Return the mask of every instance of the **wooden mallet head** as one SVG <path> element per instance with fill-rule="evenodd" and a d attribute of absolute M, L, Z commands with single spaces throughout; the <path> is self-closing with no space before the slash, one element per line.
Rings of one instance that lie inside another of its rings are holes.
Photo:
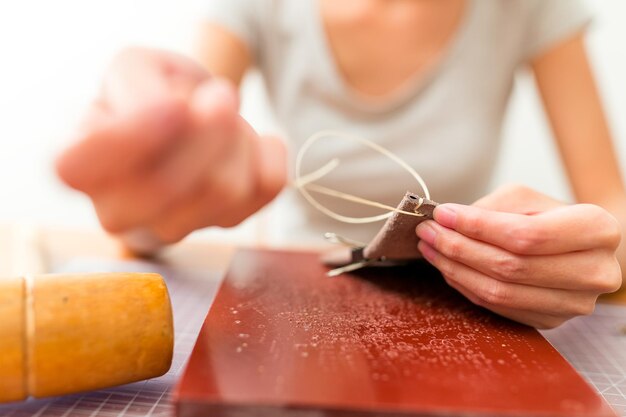
<path fill-rule="evenodd" d="M 115 386 L 162 375 L 168 370 L 171 364 L 174 337 L 171 305 L 166 285 L 161 275 L 150 273 L 104 273 L 100 274 L 44 275 L 30 277 L 0 278 L 0 402 L 19 401 L 31 396 L 38 397 L 54 396 Z"/>

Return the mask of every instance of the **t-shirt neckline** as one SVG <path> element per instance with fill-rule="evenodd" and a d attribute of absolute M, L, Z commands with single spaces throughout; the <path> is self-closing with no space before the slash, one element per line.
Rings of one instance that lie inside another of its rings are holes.
<path fill-rule="evenodd" d="M 331 51 L 329 39 L 323 24 L 319 0 L 309 0 L 310 5 L 312 38 L 315 46 L 314 50 L 319 57 L 313 61 L 321 66 L 320 70 L 325 74 L 325 80 L 330 83 L 329 88 L 333 89 L 333 95 L 348 103 L 352 107 L 367 112 L 383 112 L 392 110 L 400 106 L 415 96 L 434 80 L 449 61 L 462 50 L 469 31 L 475 19 L 477 8 L 480 2 L 473 0 L 467 0 L 461 21 L 447 42 L 439 57 L 425 67 L 419 70 L 390 92 L 380 97 L 372 97 L 359 92 L 347 83 L 338 66 L 335 57 Z"/>

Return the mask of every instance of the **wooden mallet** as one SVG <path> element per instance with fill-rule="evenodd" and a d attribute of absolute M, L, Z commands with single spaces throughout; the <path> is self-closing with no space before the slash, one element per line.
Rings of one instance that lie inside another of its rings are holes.
<path fill-rule="evenodd" d="M 101 273 L 103 274 L 44 275 L 13 278 L 0 278 L 0 402 L 20 401 L 30 396 L 37 397 L 53 396 L 98 389 L 137 381 L 162 375 L 169 369 L 172 357 L 174 336 L 171 305 L 166 285 L 162 276 L 150 273 Z"/>

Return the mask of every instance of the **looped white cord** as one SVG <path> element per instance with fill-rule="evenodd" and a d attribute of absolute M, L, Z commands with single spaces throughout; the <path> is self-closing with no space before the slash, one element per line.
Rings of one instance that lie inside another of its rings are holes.
<path fill-rule="evenodd" d="M 360 224 L 376 222 L 389 218 L 394 212 L 421 217 L 420 213 L 406 211 L 377 202 L 327 188 L 313 183 L 328 174 L 338 166 L 340 161 L 335 158 L 317 170 L 301 177 L 301 167 L 304 156 L 310 147 L 321 138 L 334 136 L 346 140 L 357 142 L 374 150 L 386 156 L 403 168 L 416 179 L 423 191 L 425 198 L 430 199 L 429 190 L 421 177 L 413 168 L 400 158 L 384 147 L 366 139 L 339 131 L 331 130 L 324 130 L 314 134 L 307 139 L 297 154 L 295 171 L 296 177 L 294 185 L 311 205 L 321 212 L 339 221 L 347 223 Z M 353 202 L 388 210 L 388 212 L 379 215 L 359 218 L 341 215 L 320 204 L 307 190 L 308 188 L 312 191 Z M 420 198 L 418 208 L 422 203 L 423 198 Z"/>

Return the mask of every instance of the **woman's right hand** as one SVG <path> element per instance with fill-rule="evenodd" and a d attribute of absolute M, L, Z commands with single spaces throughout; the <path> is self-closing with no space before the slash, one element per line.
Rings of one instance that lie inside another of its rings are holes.
<path fill-rule="evenodd" d="M 87 194 L 92 200 L 101 224 L 107 231 L 120 237 L 129 249 L 141 253 L 150 253 L 166 244 L 177 242 L 194 230 L 214 225 L 224 227 L 234 226 L 255 212 L 275 197 L 286 183 L 286 153 L 283 143 L 272 137 L 259 137 L 238 113 L 238 98 L 234 86 L 225 80 L 213 78 L 196 63 L 185 57 L 166 52 L 136 48 L 123 51 L 115 59 L 105 78 L 100 95 L 88 112 L 77 135 L 77 141 L 58 158 L 57 167 L 60 177 L 70 186 Z"/>

